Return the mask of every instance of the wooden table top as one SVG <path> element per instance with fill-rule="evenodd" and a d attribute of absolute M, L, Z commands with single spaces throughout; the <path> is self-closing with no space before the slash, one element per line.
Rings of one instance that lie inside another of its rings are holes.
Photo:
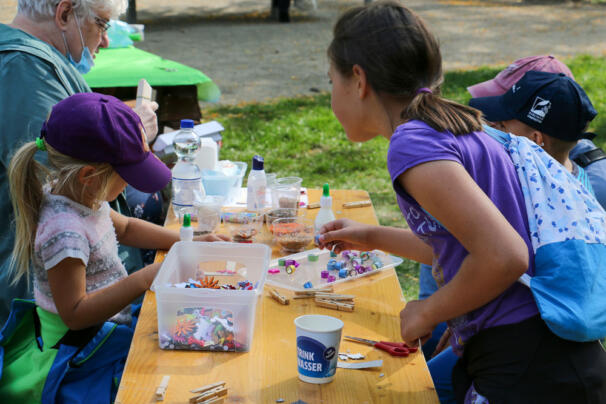
<path fill-rule="evenodd" d="M 351 313 L 320 308 L 308 299 L 291 299 L 290 305 L 284 306 L 269 297 L 267 286 L 257 305 L 255 330 L 250 351 L 243 353 L 226 353 L 161 350 L 158 345 L 156 299 L 152 291 L 146 293 L 116 400 L 116 404 L 155 403 L 155 390 L 165 375 L 171 375 L 164 403 L 187 403 L 192 394 L 190 390 L 219 381 L 225 381 L 228 390 L 225 403 L 274 403 L 281 398 L 288 404 L 300 400 L 308 404 L 323 403 L 439 403 L 425 360 L 420 351 L 405 358 L 392 357 L 382 351 L 369 346 L 342 340 L 339 351 L 366 354 L 365 360 L 383 359 L 383 367 L 364 370 L 338 369 L 335 378 L 330 384 L 318 385 L 305 383 L 298 380 L 294 318 L 304 314 L 324 314 L 339 318 L 345 323 L 342 334 L 377 340 L 400 341 L 399 313 L 405 304 L 395 271 L 390 269 L 379 273 L 337 285 L 334 291 L 355 295 L 355 311 Z M 369 199 L 368 192 L 357 190 L 332 190 L 333 210 L 337 218 L 346 217 L 365 223 L 376 224 L 377 220 L 373 207 L 342 209 L 342 203 Z M 321 190 L 309 190 L 309 202 L 319 201 Z M 304 211 L 308 217 L 314 218 L 318 209 Z M 282 294 L 292 298 L 292 291 L 280 290 Z M 274 247 L 274 258 L 280 256 L 279 251 Z M 163 260 L 165 253 L 159 253 L 156 259 Z"/>

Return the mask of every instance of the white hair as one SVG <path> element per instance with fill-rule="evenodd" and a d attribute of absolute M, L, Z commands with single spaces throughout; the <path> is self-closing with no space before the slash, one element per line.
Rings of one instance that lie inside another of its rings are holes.
<path fill-rule="evenodd" d="M 89 18 L 93 18 L 97 12 L 102 12 L 109 14 L 111 19 L 116 19 L 126 10 L 127 0 L 72 0 L 75 13 L 80 17 Z M 18 0 L 18 13 L 36 21 L 43 21 L 54 17 L 58 5 L 61 0 Z"/>

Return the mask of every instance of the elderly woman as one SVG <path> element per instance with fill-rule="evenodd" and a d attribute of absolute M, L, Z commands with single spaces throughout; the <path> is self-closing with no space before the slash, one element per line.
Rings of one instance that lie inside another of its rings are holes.
<path fill-rule="evenodd" d="M 126 8 L 126 0 L 18 0 L 18 13 L 10 25 L 0 24 L 0 120 L 2 127 L 0 135 L 0 193 L 5 196 L 0 199 L 0 329 L 8 317 L 11 301 L 15 298 L 27 298 L 31 296 L 26 281 L 17 284 L 10 284 L 8 272 L 10 256 L 14 238 L 14 230 L 12 226 L 13 213 L 8 196 L 8 185 L 6 171 L 11 155 L 22 143 L 33 140 L 39 134 L 42 124 L 54 104 L 75 93 L 91 91 L 82 76 L 92 68 L 95 55 L 101 47 L 107 47 L 109 42 L 106 32 L 110 18 L 117 18 Z M 149 140 L 156 136 L 157 130 L 157 120 L 154 112 L 157 106 L 154 102 L 135 109 L 143 121 Z"/>

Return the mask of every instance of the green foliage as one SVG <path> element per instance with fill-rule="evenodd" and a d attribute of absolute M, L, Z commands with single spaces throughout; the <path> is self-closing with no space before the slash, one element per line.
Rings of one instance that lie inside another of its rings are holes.
<path fill-rule="evenodd" d="M 221 153 L 223 159 L 249 162 L 254 154 L 260 154 L 266 159 L 266 172 L 273 172 L 281 176 L 295 175 L 304 178 L 303 185 L 310 188 L 319 188 L 327 181 L 334 189 L 365 189 L 370 193 L 381 225 L 406 226 L 397 205 L 386 166 L 387 141 L 381 137 L 362 144 L 350 142 L 331 111 L 329 94 L 320 94 L 316 96 L 280 100 L 270 103 L 215 107 L 202 112 L 205 119 L 217 119 L 225 126 L 224 143 Z M 584 87 L 598 112 L 606 113 L 606 57 L 579 56 L 566 61 L 580 84 Z M 468 103 L 470 96 L 466 89 L 470 85 L 492 78 L 506 66 L 496 66 L 464 71 L 454 71 L 446 73 L 442 92 L 445 97 L 463 103 Z M 418 264 L 406 260 L 397 270 L 406 300 L 416 299 L 418 292 Z M 589 129 L 600 135 L 596 140 L 602 147 L 606 145 L 606 117 L 599 114 Z"/>

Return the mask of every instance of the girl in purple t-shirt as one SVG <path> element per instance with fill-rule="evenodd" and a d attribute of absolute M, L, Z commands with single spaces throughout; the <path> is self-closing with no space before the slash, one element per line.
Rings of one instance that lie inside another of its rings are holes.
<path fill-rule="evenodd" d="M 320 246 L 338 249 L 381 249 L 432 265 L 433 275 L 440 289 L 426 300 L 409 302 L 400 314 L 402 339 L 410 344 L 427 339 L 437 323 L 448 320 L 453 348 L 461 357 L 453 373 L 453 385 L 460 402 L 597 402 L 606 397 L 606 363 L 599 344 L 584 344 L 562 340 L 550 332 L 541 319 L 530 290 L 515 281 L 526 272 L 533 276 L 534 258 L 529 238 L 524 201 L 517 175 L 510 158 L 503 147 L 483 132 L 481 114 L 475 109 L 441 98 L 438 91 L 443 80 L 439 44 L 419 17 L 396 2 L 381 2 L 347 11 L 336 23 L 332 42 L 328 50 L 332 87 L 332 108 L 350 140 L 362 142 L 381 135 L 389 140 L 388 166 L 400 208 L 410 227 L 406 229 L 362 225 L 348 220 L 336 220 L 321 229 Z"/>

